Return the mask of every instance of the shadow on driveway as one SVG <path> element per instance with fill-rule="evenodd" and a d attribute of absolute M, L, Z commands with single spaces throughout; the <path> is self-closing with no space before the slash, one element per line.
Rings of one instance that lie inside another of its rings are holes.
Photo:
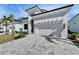
<path fill-rule="evenodd" d="M 43 36 L 44 37 L 45 37 L 47 41 L 51 42 L 56 44 L 57 43 L 52 40 L 54 40 L 62 42 L 69 44 L 74 45 L 74 43 L 71 43 L 73 42 L 68 39 L 61 38 L 57 37 L 55 37 Z"/>

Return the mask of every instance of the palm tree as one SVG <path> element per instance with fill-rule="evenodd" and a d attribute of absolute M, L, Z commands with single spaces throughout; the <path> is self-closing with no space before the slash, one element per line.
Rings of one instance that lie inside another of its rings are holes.
<path fill-rule="evenodd" d="M 7 17 L 4 15 L 2 19 L 2 22 L 3 26 L 6 26 L 6 36 L 8 34 L 7 29 Z"/>
<path fill-rule="evenodd" d="M 12 35 L 14 35 L 14 28 L 15 30 L 14 25 L 14 15 L 10 14 L 9 19 L 10 23 L 11 21 L 12 27 Z"/>

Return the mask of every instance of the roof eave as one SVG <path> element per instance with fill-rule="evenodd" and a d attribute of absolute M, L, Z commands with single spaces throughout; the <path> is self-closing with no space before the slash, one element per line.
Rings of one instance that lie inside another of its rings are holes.
<path fill-rule="evenodd" d="M 46 13 L 53 11 L 59 10 L 62 9 L 69 7 L 75 6 L 73 5 L 75 4 L 70 4 L 72 5 L 68 5 L 63 7 L 58 8 L 48 11 L 41 13 L 33 15 L 34 16 Z"/>

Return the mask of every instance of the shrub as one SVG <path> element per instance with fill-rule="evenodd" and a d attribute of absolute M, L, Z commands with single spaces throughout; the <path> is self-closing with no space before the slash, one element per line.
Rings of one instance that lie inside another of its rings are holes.
<path fill-rule="evenodd" d="M 14 37 L 14 39 L 18 39 L 19 38 L 25 37 L 25 35 L 23 34 L 19 34 L 18 36 Z"/>
<path fill-rule="evenodd" d="M 79 34 L 78 37 L 79 39 Z"/>
<path fill-rule="evenodd" d="M 26 34 L 28 34 L 28 32 L 24 32 L 21 27 L 20 30 L 21 31 L 17 31 L 15 32 L 19 34 L 19 35 L 13 38 L 16 39 L 20 38 L 25 37 Z"/>
<path fill-rule="evenodd" d="M 75 40 L 77 36 L 76 34 L 71 34 L 70 39 Z"/>
<path fill-rule="evenodd" d="M 28 32 L 21 32 L 24 34 L 28 34 Z"/>
<path fill-rule="evenodd" d="M 68 28 L 68 33 L 71 34 L 74 32 L 71 32 Z"/>
<path fill-rule="evenodd" d="M 68 34 L 68 38 L 70 39 L 71 38 L 71 34 Z"/>
<path fill-rule="evenodd" d="M 22 28 L 20 28 L 20 32 L 16 32 L 20 34 L 14 38 L 16 39 L 20 38 L 25 37 L 25 35 L 22 30 Z"/>

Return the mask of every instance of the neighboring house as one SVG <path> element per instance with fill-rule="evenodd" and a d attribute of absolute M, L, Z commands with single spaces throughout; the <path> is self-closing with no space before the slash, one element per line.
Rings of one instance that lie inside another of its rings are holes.
<path fill-rule="evenodd" d="M 20 28 L 22 28 L 22 24 L 20 20 L 14 20 L 14 25 L 15 31 L 18 31 L 16 32 L 20 31 Z M 12 25 L 10 21 L 7 21 L 7 31 L 8 29 L 11 34 L 12 31 Z M 4 25 L 0 22 L 0 28 L 2 31 L 2 28 L 5 33 L 6 31 L 6 26 L 2 26 Z"/>
<path fill-rule="evenodd" d="M 28 18 L 27 18 L 24 20 L 22 20 L 23 30 L 26 31 L 28 30 L 29 35 L 31 33 L 38 35 L 45 36 L 53 36 L 58 37 L 67 38 L 67 26 L 68 28 L 67 21 L 67 13 L 72 9 L 70 8 L 74 5 L 69 5 L 67 6 L 62 7 L 52 10 L 48 11 L 43 9 L 41 9 L 37 6 L 35 6 L 31 8 L 30 8 L 27 10 L 26 11 L 28 14 Z"/>
<path fill-rule="evenodd" d="M 2 27 L 1 24 L 1 19 L 0 22 L 0 29 Z"/>
<path fill-rule="evenodd" d="M 69 30 L 72 32 L 79 32 L 79 26 L 78 28 L 79 24 L 79 14 L 75 15 L 70 21 L 69 19 Z"/>
<path fill-rule="evenodd" d="M 0 33 L 3 33 L 4 32 L 3 27 L 1 23 L 1 19 L 0 22 Z"/>
<path fill-rule="evenodd" d="M 25 32 L 27 32 L 28 28 L 28 17 L 24 18 L 24 17 L 18 20 L 21 20 L 22 30 Z"/>
<path fill-rule="evenodd" d="M 14 27 L 16 32 L 19 32 L 21 27 L 22 30 L 22 24 L 20 20 L 14 20 Z M 9 33 L 10 32 L 12 32 L 12 25 L 9 21 L 8 26 Z"/>

